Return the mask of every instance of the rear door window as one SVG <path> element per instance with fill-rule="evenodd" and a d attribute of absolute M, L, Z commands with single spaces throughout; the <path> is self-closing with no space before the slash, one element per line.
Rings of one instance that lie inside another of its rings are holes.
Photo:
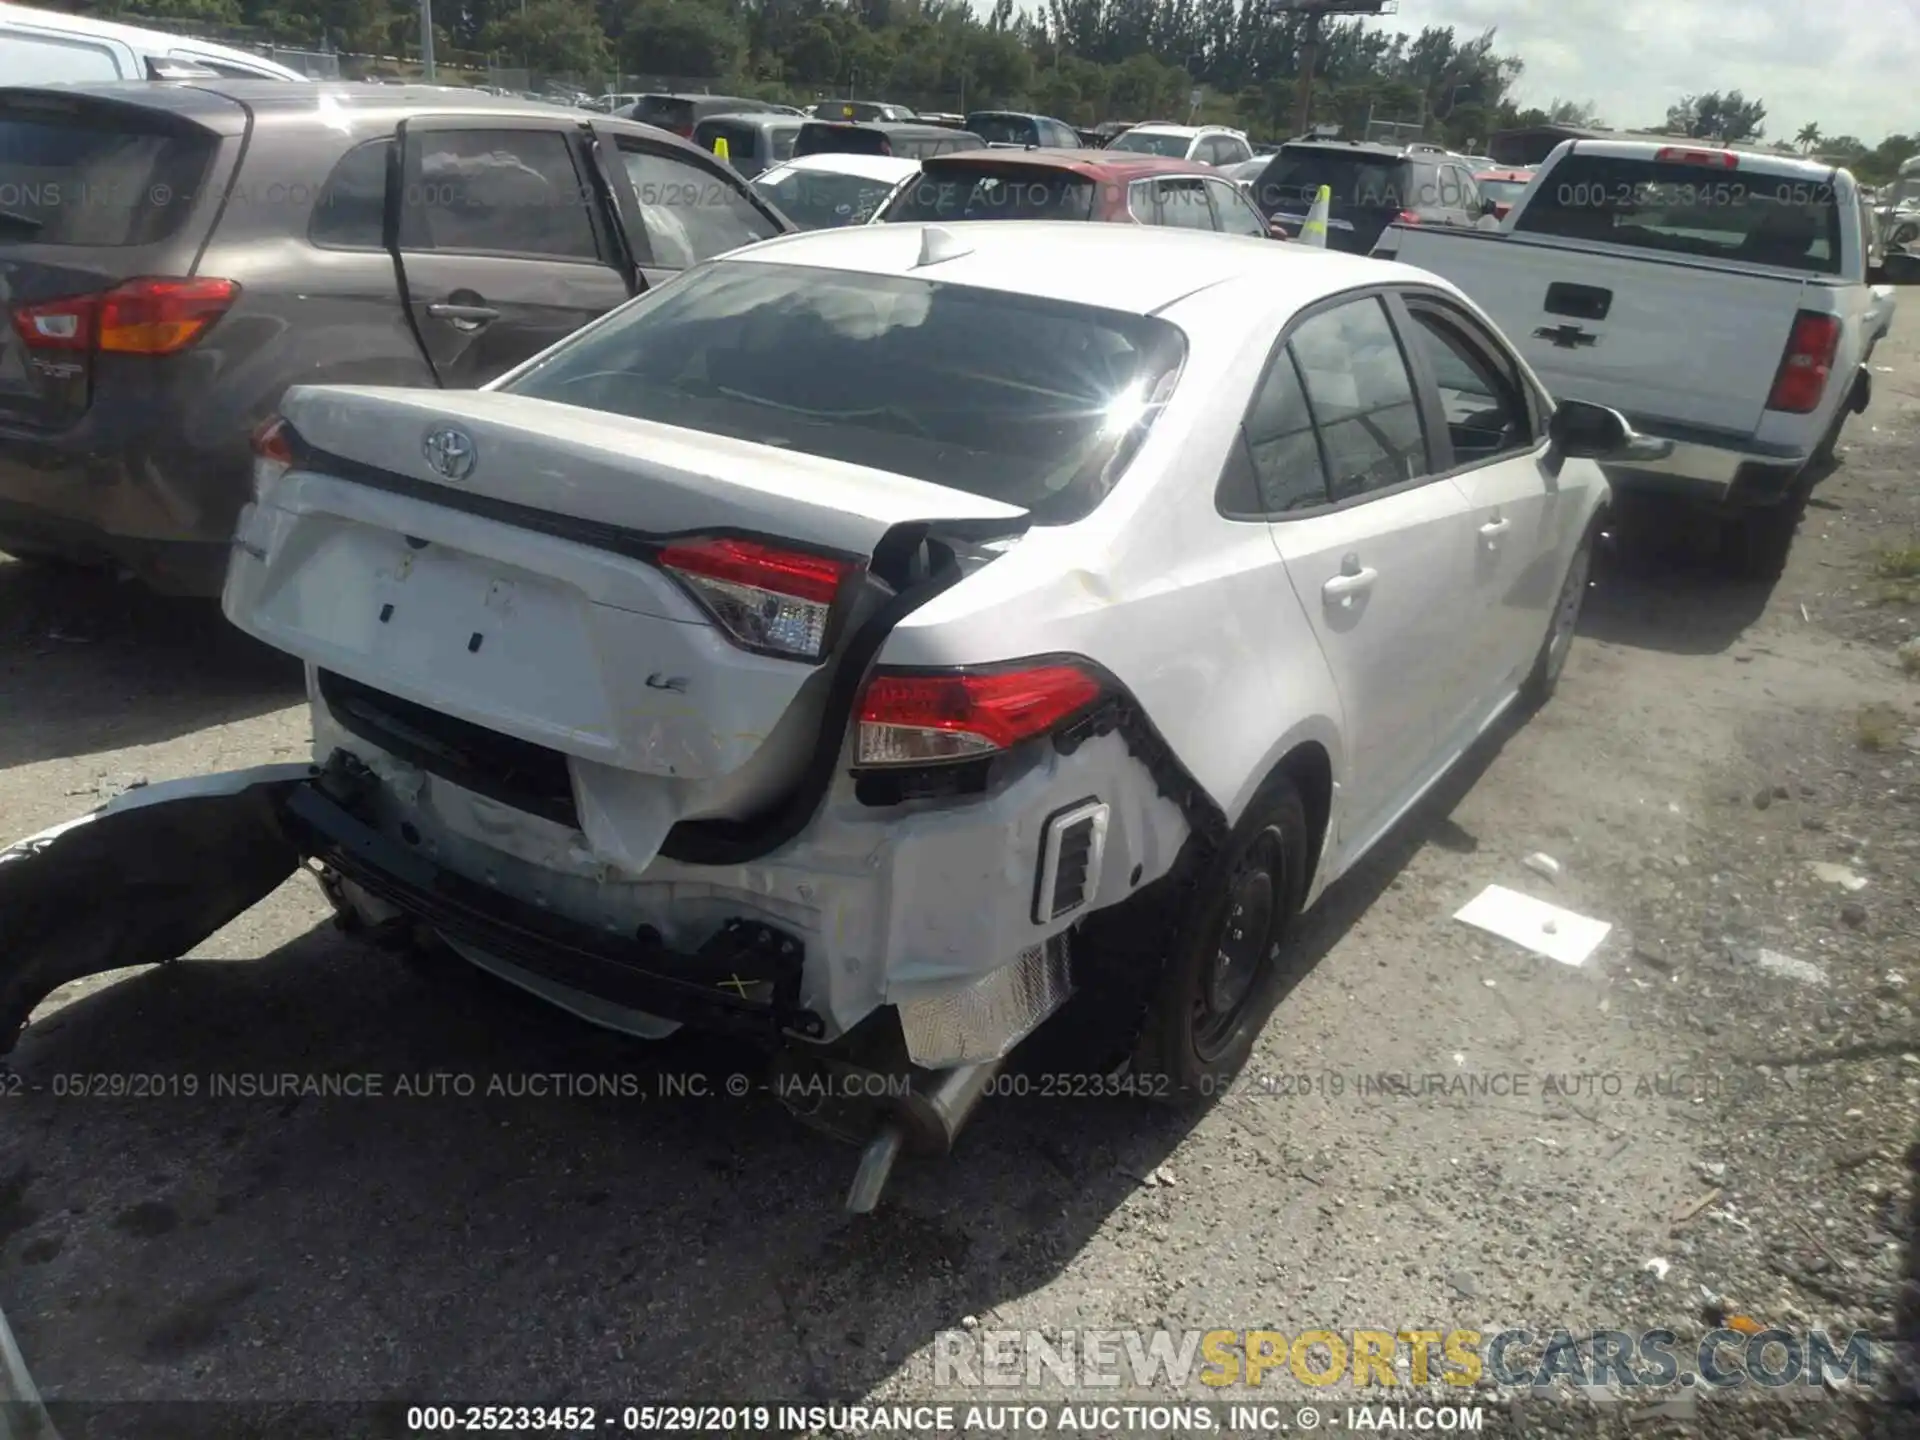
<path fill-rule="evenodd" d="M 1157 217 L 1157 224 L 1171 228 L 1184 228 L 1211 231 L 1217 227 L 1203 181 L 1197 178 L 1175 178 L 1155 182 Z"/>
<path fill-rule="evenodd" d="M 1426 441 L 1412 379 L 1382 302 L 1369 296 L 1319 312 L 1298 325 L 1291 342 L 1329 465 L 1331 496 L 1336 503 L 1399 485 L 1429 472 Z"/>
<path fill-rule="evenodd" d="M 309 237 L 317 247 L 344 249 L 381 249 L 384 244 L 383 222 L 387 163 L 393 142 L 384 138 L 358 145 L 339 160 L 323 188 L 310 220 Z"/>
<path fill-rule="evenodd" d="M 418 173 L 408 177 L 403 204 L 403 235 L 408 249 L 507 254 L 587 261 L 600 258 L 584 185 L 565 136 L 556 131 L 455 129 L 418 133 Z"/>
<path fill-rule="evenodd" d="M 1532 420 L 1517 366 L 1465 314 L 1444 302 L 1424 296 L 1407 300 L 1413 322 L 1408 335 L 1409 347 L 1422 355 L 1436 383 L 1447 423 L 1455 464 L 1468 466 L 1533 446 Z"/>
<path fill-rule="evenodd" d="M 622 165 L 637 200 L 654 266 L 683 269 L 781 232 L 779 226 L 721 174 L 661 152 L 642 149 L 623 140 L 620 145 Z"/>
<path fill-rule="evenodd" d="M 697 128 L 695 139 L 702 149 L 717 153 L 716 140 L 726 140 L 729 159 L 756 159 L 760 132 L 758 127 L 748 122 L 716 119 L 702 122 Z"/>
<path fill-rule="evenodd" d="M 1207 180 L 1205 184 L 1212 198 L 1219 229 L 1225 233 L 1251 236 L 1266 237 L 1268 232 L 1266 223 L 1237 186 L 1226 180 Z"/>
<path fill-rule="evenodd" d="M 1573 153 L 1557 164 L 1518 216 L 1516 230 L 1666 253 L 1731 260 L 1825 274 L 1839 274 L 1841 257 L 1839 209 L 1831 182 L 1756 174 L 1716 163 L 1687 163 Z"/>
<path fill-rule="evenodd" d="M 997 170 L 976 164 L 956 164 L 951 167 L 929 165 L 915 183 L 908 185 L 883 212 L 882 219 L 889 222 L 955 222 L 965 220 L 1016 219 L 1087 220 L 1092 214 L 1096 186 L 1091 179 L 1070 172 L 1023 166 Z"/>
<path fill-rule="evenodd" d="M 55 112 L 0 111 L 0 241 L 29 241 L 37 244 L 110 247 L 150 245 L 171 237 L 183 223 L 215 153 L 218 141 L 210 132 L 154 131 L 104 109 L 76 107 Z"/>

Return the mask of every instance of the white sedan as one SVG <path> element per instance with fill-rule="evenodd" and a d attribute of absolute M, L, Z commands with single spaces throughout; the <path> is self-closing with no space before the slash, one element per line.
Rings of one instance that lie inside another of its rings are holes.
<path fill-rule="evenodd" d="M 760 1035 L 785 1065 L 875 1076 L 856 1107 L 841 1082 L 806 1092 L 813 1121 L 873 1138 L 851 1205 L 867 1209 L 899 1148 L 947 1144 L 1009 1050 L 1078 990 L 1071 1030 L 1132 1067 L 1100 1069 L 1101 1087 L 1170 1098 L 1211 1095 L 1247 1056 L 1281 983 L 1293 924 L 1504 711 L 1550 695 L 1572 644 L 1605 485 L 1594 459 L 1631 441 L 1618 414 L 1548 395 L 1478 309 L 1443 280 L 1389 263 L 1249 239 L 1139 227 L 1001 223 L 873 226 L 788 236 L 722 257 L 619 309 L 482 391 L 299 387 L 257 439 L 257 496 L 240 523 L 223 605 L 235 625 L 307 662 L 316 764 L 152 786 L 0 860 L 0 927 L 14 938 L 2 996 L 89 965 L 167 958 L 311 859 L 346 921 L 379 933 L 435 936 L 472 963 L 599 1024 L 653 1038 L 688 1024 Z M 139 908 L 109 903 L 123 870 L 144 886 Z M 88 916 L 117 926 L 111 946 L 81 943 Z"/>
<path fill-rule="evenodd" d="M 911 158 L 833 152 L 795 158 L 761 172 L 750 183 L 753 189 L 803 231 L 869 223 L 895 194 L 920 173 L 920 161 Z"/>

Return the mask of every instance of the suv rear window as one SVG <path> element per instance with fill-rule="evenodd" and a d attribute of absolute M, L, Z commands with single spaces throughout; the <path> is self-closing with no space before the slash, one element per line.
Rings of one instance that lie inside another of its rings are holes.
<path fill-rule="evenodd" d="M 886 222 L 945 222 L 998 219 L 1043 220 L 1086 220 L 1092 217 L 1096 188 L 1093 179 L 1068 171 L 1026 166 L 995 168 L 976 164 L 950 165 L 928 164 L 919 179 L 902 191 L 879 217 Z"/>
<path fill-rule="evenodd" d="M 1330 188 L 1330 210 L 1401 210 L 1422 202 L 1414 193 L 1415 183 L 1411 163 L 1391 156 L 1346 154 L 1322 149 L 1282 147 L 1253 185 L 1256 202 L 1269 215 L 1277 208 L 1305 210 L 1311 206 L 1322 184 Z"/>
<path fill-rule="evenodd" d="M 699 123 L 695 128 L 694 140 L 703 149 L 711 151 L 716 138 L 727 140 L 730 158 L 741 159 L 763 158 L 756 155 L 758 138 L 760 133 L 759 127 L 744 121 L 724 119 L 709 119 Z"/>
<path fill-rule="evenodd" d="M 988 144 L 1008 144 L 1025 145 L 1042 143 L 1042 139 L 1032 118 L 1015 114 L 976 113 L 967 117 L 966 129 Z"/>
<path fill-rule="evenodd" d="M 685 134 L 690 133 L 695 121 L 694 105 L 691 100 L 659 95 L 646 95 L 637 100 L 631 118 L 644 123 Z"/>
<path fill-rule="evenodd" d="M 83 108 L 54 114 L 0 112 L 0 239 L 55 245 L 115 247 L 151 245 L 167 238 L 181 228 L 218 143 L 211 133 L 163 132 L 139 128 L 138 120 Z"/>
<path fill-rule="evenodd" d="M 1837 274 L 1840 267 L 1839 209 L 1832 184 L 1756 174 L 1723 167 L 1573 153 L 1556 166 L 1518 217 L 1517 231 L 1672 253 L 1735 260 L 1825 274 Z"/>
<path fill-rule="evenodd" d="M 928 280 L 739 261 L 720 261 L 638 300 L 502 387 L 508 392 L 877 468 L 1026 508 L 1044 523 L 1064 523 L 1090 512 L 1109 490 L 1172 389 L 1186 353 L 1183 332 L 1163 319 Z"/>
<path fill-rule="evenodd" d="M 796 157 L 825 153 L 845 153 L 875 155 L 892 155 L 894 151 L 891 139 L 885 132 L 864 125 L 809 122 L 800 127 L 792 153 Z"/>

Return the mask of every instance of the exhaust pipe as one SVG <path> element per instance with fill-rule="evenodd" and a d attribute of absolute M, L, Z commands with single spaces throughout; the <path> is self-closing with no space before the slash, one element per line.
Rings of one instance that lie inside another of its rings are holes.
<path fill-rule="evenodd" d="M 893 1110 L 866 1145 L 844 1206 L 848 1214 L 867 1214 L 873 1211 L 899 1157 L 906 1152 L 929 1156 L 947 1153 L 1005 1062 L 996 1060 L 957 1067 L 936 1073 L 927 1088 L 917 1088 L 895 1102 Z"/>

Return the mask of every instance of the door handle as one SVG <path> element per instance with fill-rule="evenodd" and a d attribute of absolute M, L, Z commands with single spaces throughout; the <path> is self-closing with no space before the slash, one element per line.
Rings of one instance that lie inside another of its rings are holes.
<path fill-rule="evenodd" d="M 457 329 L 474 332 L 499 317 L 499 311 L 489 306 L 440 302 L 427 305 L 427 314 L 433 318 L 446 320 Z"/>
<path fill-rule="evenodd" d="M 1479 533 L 1482 537 L 1490 541 L 1507 532 L 1511 527 L 1511 521 L 1505 518 L 1496 518 L 1480 526 Z"/>
<path fill-rule="evenodd" d="M 1329 579 L 1323 585 L 1323 599 L 1344 605 L 1349 603 L 1353 597 L 1370 591 L 1377 579 L 1377 571 L 1369 566 L 1349 573 L 1343 573 Z"/>

